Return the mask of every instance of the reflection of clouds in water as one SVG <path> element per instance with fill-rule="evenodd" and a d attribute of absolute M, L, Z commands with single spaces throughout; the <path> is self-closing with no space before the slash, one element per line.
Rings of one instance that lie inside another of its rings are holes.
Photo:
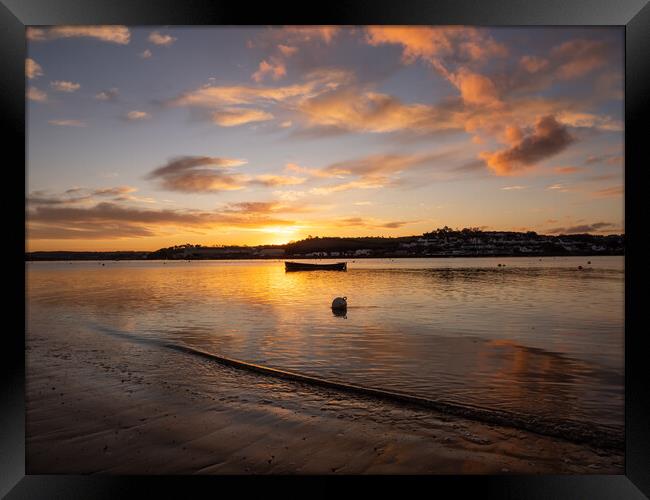
<path fill-rule="evenodd" d="M 358 260 L 346 273 L 284 273 L 283 261 L 166 262 L 111 262 L 100 268 L 96 263 L 28 265 L 28 315 L 43 318 L 38 324 L 76 325 L 87 319 L 138 335 L 187 344 L 235 358 L 317 375 L 338 377 L 358 383 L 499 408 L 522 408 L 549 415 L 557 414 L 589 419 L 613 420 L 622 416 L 623 326 L 623 257 L 593 259 L 589 272 L 575 270 L 581 258 L 561 259 L 532 268 L 538 262 L 512 259 L 406 259 L 399 261 Z M 350 305 L 345 316 L 334 315 L 330 303 L 335 296 L 348 296 Z M 507 268 L 496 268 L 497 262 L 507 262 Z"/>

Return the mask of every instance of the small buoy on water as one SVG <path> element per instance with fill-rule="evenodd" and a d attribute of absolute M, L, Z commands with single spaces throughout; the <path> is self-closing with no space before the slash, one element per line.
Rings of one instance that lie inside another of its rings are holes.
<path fill-rule="evenodd" d="M 591 263 L 591 261 L 589 261 L 586 263 L 590 265 Z"/>
<path fill-rule="evenodd" d="M 345 310 L 347 307 L 347 297 L 336 297 L 333 301 L 331 306 L 333 310 Z"/>
<path fill-rule="evenodd" d="M 584 268 L 582 266 L 578 266 L 578 269 L 581 270 Z"/>

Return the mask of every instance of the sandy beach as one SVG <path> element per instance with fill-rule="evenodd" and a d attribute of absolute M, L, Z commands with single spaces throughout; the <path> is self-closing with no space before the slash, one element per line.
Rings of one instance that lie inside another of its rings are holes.
<path fill-rule="evenodd" d="M 27 332 L 27 473 L 53 473 L 156 474 L 498 474 L 623 474 L 623 452 L 599 449 L 509 428 L 499 427 L 435 412 L 277 379 L 223 366 L 205 359 L 156 346 L 81 330 L 64 335 L 50 332 Z"/>

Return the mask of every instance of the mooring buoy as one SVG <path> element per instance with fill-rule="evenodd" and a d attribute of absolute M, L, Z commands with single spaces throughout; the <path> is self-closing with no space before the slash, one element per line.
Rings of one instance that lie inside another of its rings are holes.
<path fill-rule="evenodd" d="M 347 297 L 337 297 L 333 300 L 331 308 L 334 310 L 345 310 L 347 307 Z"/>

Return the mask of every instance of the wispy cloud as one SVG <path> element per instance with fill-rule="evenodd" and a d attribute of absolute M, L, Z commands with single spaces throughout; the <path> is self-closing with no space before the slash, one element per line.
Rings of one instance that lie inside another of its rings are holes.
<path fill-rule="evenodd" d="M 67 81 L 56 80 L 50 82 L 50 86 L 55 90 L 61 92 L 71 93 L 77 91 L 81 86 L 80 84 L 75 82 Z"/>
<path fill-rule="evenodd" d="M 545 230 L 546 233 L 551 234 L 570 234 L 591 233 L 612 232 L 612 229 L 615 228 L 615 224 L 607 222 L 595 222 L 597 223 L 577 225 L 565 227 L 556 227 Z"/>
<path fill-rule="evenodd" d="M 285 76 L 286 76 L 286 66 L 281 60 L 272 57 L 267 60 L 262 60 L 259 64 L 258 70 L 250 77 L 256 82 L 262 82 L 266 77 L 270 77 L 273 80 L 277 80 Z"/>
<path fill-rule="evenodd" d="M 215 124 L 225 127 L 232 127 L 252 123 L 267 121 L 273 119 L 274 115 L 268 112 L 258 109 L 235 107 L 225 107 L 211 114 L 212 120 Z"/>
<path fill-rule="evenodd" d="M 26 95 L 27 99 L 38 102 L 45 102 L 48 100 L 47 93 L 31 85 L 27 90 Z"/>
<path fill-rule="evenodd" d="M 156 45 L 163 46 L 169 46 L 174 43 L 178 39 L 168 34 L 163 34 L 157 31 L 153 31 L 148 37 L 148 41 Z"/>
<path fill-rule="evenodd" d="M 27 39 L 31 41 L 44 41 L 62 38 L 78 38 L 83 37 L 92 38 L 107 42 L 119 44 L 128 44 L 130 40 L 130 30 L 125 26 L 116 26 L 104 25 L 102 26 L 56 26 L 47 28 L 27 27 L 26 31 Z"/>
<path fill-rule="evenodd" d="M 140 58 L 147 59 L 151 57 L 152 57 L 152 51 L 149 49 L 145 49 L 144 51 L 138 54 Z"/>
<path fill-rule="evenodd" d="M 55 119 L 47 121 L 51 125 L 59 126 L 74 127 L 84 127 L 87 125 L 85 121 L 74 119 Z"/>
<path fill-rule="evenodd" d="M 151 118 L 151 115 L 147 112 L 137 110 L 133 110 L 126 113 L 125 118 L 129 121 L 140 121 L 147 120 Z"/>
<path fill-rule="evenodd" d="M 102 101 L 116 101 L 119 95 L 119 89 L 115 88 L 105 90 L 101 91 L 95 95 L 95 99 Z"/>
<path fill-rule="evenodd" d="M 30 58 L 26 58 L 25 69 L 26 75 L 28 79 L 33 79 L 43 75 L 43 71 L 41 66 L 34 60 Z"/>
<path fill-rule="evenodd" d="M 593 196 L 600 198 L 611 198 L 622 197 L 624 194 L 624 186 L 614 186 L 594 191 Z"/>

